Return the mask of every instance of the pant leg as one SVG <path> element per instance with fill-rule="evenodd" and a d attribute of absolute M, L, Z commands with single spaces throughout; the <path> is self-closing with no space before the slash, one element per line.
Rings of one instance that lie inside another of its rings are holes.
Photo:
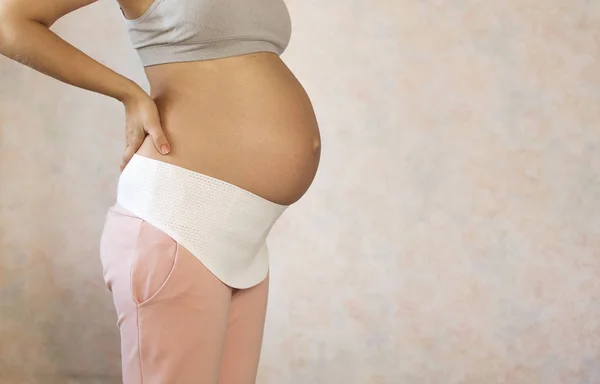
<path fill-rule="evenodd" d="M 262 343 L 268 297 L 269 276 L 263 282 L 251 288 L 240 290 L 234 290 L 231 301 L 228 324 L 218 383 L 223 384 L 255 384 Z"/>
<path fill-rule="evenodd" d="M 102 237 L 101 255 L 106 283 L 113 294 L 121 336 L 123 384 L 217 384 L 220 360 L 225 340 L 231 294 L 231 289 L 216 278 L 188 251 L 161 231 L 117 206 L 109 212 Z"/>

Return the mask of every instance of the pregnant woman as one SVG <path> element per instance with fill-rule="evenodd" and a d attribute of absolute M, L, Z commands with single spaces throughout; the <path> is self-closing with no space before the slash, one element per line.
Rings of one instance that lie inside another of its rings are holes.
<path fill-rule="evenodd" d="M 116 203 L 109 209 L 99 249 L 107 287 L 112 292 L 120 327 L 123 380 L 124 384 L 254 384 L 261 349 L 268 293 L 269 270 L 266 237 L 281 213 L 305 193 L 315 177 L 320 157 L 320 135 L 311 103 L 302 86 L 279 57 L 290 41 L 291 21 L 284 0 L 118 0 L 130 39 L 139 55 L 151 87 L 150 96 L 132 81 L 95 61 L 53 33 L 48 27 L 65 14 L 94 2 L 90 0 L 0 0 L 0 53 L 71 85 L 110 96 L 123 103 L 126 114 L 126 147 L 117 188 Z"/>

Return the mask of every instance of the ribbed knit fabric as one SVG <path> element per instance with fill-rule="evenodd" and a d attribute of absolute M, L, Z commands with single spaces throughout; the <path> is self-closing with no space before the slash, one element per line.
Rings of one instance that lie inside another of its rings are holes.
<path fill-rule="evenodd" d="M 262 51 L 272 52 L 281 55 L 289 43 L 291 35 L 291 22 L 288 10 L 283 0 L 155 0 L 143 15 L 135 20 L 125 20 L 130 39 L 138 53 L 144 66 L 148 66 L 172 62 L 195 61 L 220 58 Z"/>
<path fill-rule="evenodd" d="M 136 154 L 130 161 L 120 176 L 117 195 L 117 201 L 121 206 L 165 233 L 183 246 L 202 262 L 206 268 L 224 283 L 235 288 L 247 288 L 262 282 L 267 275 L 269 267 L 266 238 L 275 222 L 287 207 L 270 201 L 239 187 L 221 180 L 174 165 L 140 156 Z"/>

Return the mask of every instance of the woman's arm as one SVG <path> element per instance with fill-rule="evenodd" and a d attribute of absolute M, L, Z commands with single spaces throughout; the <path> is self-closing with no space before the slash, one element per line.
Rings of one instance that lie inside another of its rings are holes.
<path fill-rule="evenodd" d="M 126 108 L 127 146 L 121 167 L 123 168 L 143 142 L 146 132 L 151 135 L 158 150 L 164 154 L 169 153 L 169 145 L 160 125 L 160 120 L 156 106 L 148 94 L 134 82 L 126 78 L 91 58 L 59 37 L 48 28 L 61 17 L 75 10 L 92 3 L 97 0 L 0 0 L 0 54 L 1 54 L 66 83 L 88 90 L 109 96 L 122 102 Z"/>

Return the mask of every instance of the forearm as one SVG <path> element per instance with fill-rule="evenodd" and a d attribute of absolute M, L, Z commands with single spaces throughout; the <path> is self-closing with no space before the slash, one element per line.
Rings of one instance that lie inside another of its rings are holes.
<path fill-rule="evenodd" d="M 44 25 L 36 21 L 28 20 L 20 20 L 0 19 L 0 54 L 8 57 L 54 78 L 77 87 L 106 95 L 121 101 L 134 96 L 144 91 L 134 82 L 117 73 L 93 59 L 61 38 Z"/>

